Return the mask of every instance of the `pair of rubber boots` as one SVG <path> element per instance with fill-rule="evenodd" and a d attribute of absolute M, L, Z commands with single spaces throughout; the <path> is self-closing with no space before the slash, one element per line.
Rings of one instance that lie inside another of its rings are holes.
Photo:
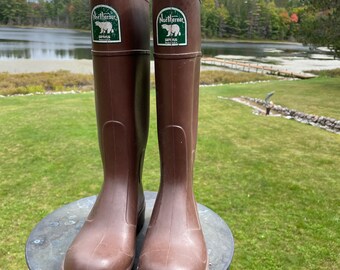
<path fill-rule="evenodd" d="M 132 270 L 135 254 L 136 236 L 143 226 L 145 205 L 141 179 L 144 154 L 147 141 L 149 120 L 150 41 L 149 32 L 149 3 L 144 0 L 91 0 L 93 55 L 95 82 L 95 96 L 99 143 L 104 173 L 103 186 L 94 206 L 81 230 L 68 249 L 63 266 L 64 270 Z M 198 98 L 200 63 L 200 0 L 153 0 L 153 23 L 157 110 L 157 123 L 161 165 L 161 183 L 138 263 L 137 270 L 208 270 L 207 251 L 199 219 L 192 186 L 193 168 L 197 136 Z"/>

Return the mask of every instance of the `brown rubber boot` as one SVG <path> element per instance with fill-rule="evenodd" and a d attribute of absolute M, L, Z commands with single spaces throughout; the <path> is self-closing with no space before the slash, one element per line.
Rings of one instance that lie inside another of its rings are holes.
<path fill-rule="evenodd" d="M 199 74 L 200 70 L 200 1 L 176 0 L 153 1 L 155 59 L 157 106 L 157 118 L 161 165 L 161 183 L 144 243 L 139 260 L 139 270 L 208 270 L 208 263 L 206 246 L 199 220 L 196 203 L 193 193 L 193 168 L 197 135 Z"/>
<path fill-rule="evenodd" d="M 102 158 L 104 174 L 104 182 L 100 193 L 94 206 L 81 230 L 69 248 L 66 255 L 64 265 L 64 270 L 126 270 L 132 268 L 135 252 L 136 235 L 143 225 L 145 204 L 143 191 L 141 183 L 141 173 L 148 132 L 149 114 L 149 97 L 150 57 L 149 52 L 150 42 L 148 20 L 149 22 L 149 3 L 144 0 L 91 0 L 92 22 L 93 59 L 95 82 L 95 94 L 99 144 Z"/>

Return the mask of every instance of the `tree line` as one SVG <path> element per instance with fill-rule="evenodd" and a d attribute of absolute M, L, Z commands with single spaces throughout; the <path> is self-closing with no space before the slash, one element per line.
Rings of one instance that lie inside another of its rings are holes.
<path fill-rule="evenodd" d="M 296 37 L 298 20 L 301 12 L 301 4 L 299 0 L 295 1 L 251 0 L 203 0 L 202 7 L 202 20 L 203 34 L 207 37 L 231 37 L 236 38 L 259 39 L 284 40 L 293 39 Z"/>
<path fill-rule="evenodd" d="M 9 0 L 0 0 L 0 24 L 14 26 L 18 25 L 23 26 L 59 27 L 82 29 L 89 29 L 90 25 L 90 8 L 88 0 Z"/>
<path fill-rule="evenodd" d="M 255 39 L 284 40 L 300 41 L 311 46 L 325 46 L 332 50 L 335 56 L 340 57 L 340 0 L 202 0 L 202 32 L 204 37 L 213 38 L 213 37 L 228 38 Z"/>
<path fill-rule="evenodd" d="M 334 51 L 337 56 L 340 52 L 340 0 L 202 0 L 201 21 L 203 38 L 218 38 L 255 39 L 282 40 L 295 40 L 318 46 L 327 46 Z M 7 25 L 22 25 L 52 27 L 69 27 L 79 29 L 90 29 L 90 11 L 89 0 L 0 0 L 0 24 Z"/>

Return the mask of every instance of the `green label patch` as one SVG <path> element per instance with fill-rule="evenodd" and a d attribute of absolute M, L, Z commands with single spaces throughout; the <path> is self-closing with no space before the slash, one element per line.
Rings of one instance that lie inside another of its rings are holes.
<path fill-rule="evenodd" d="M 111 7 L 106 5 L 98 5 L 93 8 L 92 13 L 91 19 L 92 31 L 92 38 L 93 42 L 102 43 L 117 43 L 121 42 L 121 38 L 120 19 L 117 12 Z"/>
<path fill-rule="evenodd" d="M 162 46 L 187 46 L 187 22 L 185 14 L 179 9 L 174 7 L 169 7 L 162 9 L 159 13 L 157 17 L 156 25 L 157 37 L 157 45 Z"/>

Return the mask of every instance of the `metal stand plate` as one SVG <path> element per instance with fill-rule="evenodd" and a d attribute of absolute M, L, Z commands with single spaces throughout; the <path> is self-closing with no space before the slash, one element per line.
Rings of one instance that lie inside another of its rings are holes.
<path fill-rule="evenodd" d="M 65 254 L 69 246 L 81 228 L 91 209 L 96 199 L 96 195 L 78 200 L 62 207 L 47 216 L 34 228 L 29 237 L 26 244 L 26 258 L 27 264 L 30 270 L 60 270 Z M 229 268 L 233 256 L 234 248 L 234 243 L 232 234 L 227 224 L 215 213 L 210 209 L 202 205 L 198 204 L 198 209 L 201 223 L 207 246 L 209 259 L 209 270 L 225 270 Z M 136 269 L 139 255 L 155 201 L 157 193 L 145 191 L 146 204 L 145 221 L 144 227 L 137 237 L 136 256 L 134 269 Z"/>

